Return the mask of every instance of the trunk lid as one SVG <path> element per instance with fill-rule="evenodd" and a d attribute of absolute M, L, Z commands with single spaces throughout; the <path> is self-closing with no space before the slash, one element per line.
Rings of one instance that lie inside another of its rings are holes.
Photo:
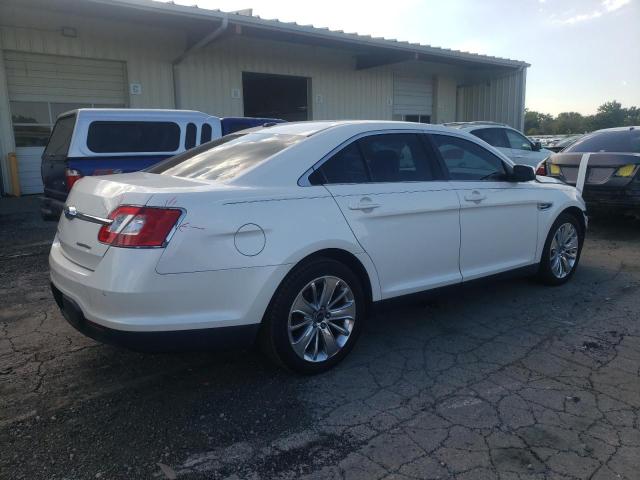
<path fill-rule="evenodd" d="M 98 241 L 98 233 L 102 225 L 82 218 L 82 214 L 105 219 L 118 205 L 145 205 L 155 192 L 178 191 L 186 188 L 190 189 L 203 184 L 181 178 L 139 172 L 131 174 L 113 175 L 102 177 L 84 177 L 75 184 L 66 200 L 66 206 L 76 208 L 77 216 L 63 214 L 60 219 L 57 233 L 63 254 L 74 263 L 91 270 L 95 270 L 102 258 L 110 247 Z"/>
<path fill-rule="evenodd" d="M 594 186 L 603 185 L 614 182 L 616 186 L 623 186 L 629 183 L 637 174 L 640 167 L 640 154 L 630 153 L 604 153 L 591 153 L 589 160 L 585 184 Z M 579 167 L 583 153 L 558 153 L 551 156 L 548 161 L 552 176 L 558 177 L 564 180 L 567 184 L 575 185 L 577 181 Z M 629 165 L 637 165 L 632 175 L 626 177 L 616 176 L 616 173 L 620 168 Z M 561 174 L 553 173 L 553 166 L 558 166 Z"/>

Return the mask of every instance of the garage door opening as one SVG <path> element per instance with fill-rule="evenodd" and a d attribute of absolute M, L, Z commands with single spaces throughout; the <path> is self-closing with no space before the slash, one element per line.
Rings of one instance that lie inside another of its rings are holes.
<path fill-rule="evenodd" d="M 243 89 L 244 115 L 248 117 L 260 117 L 277 118 L 289 121 L 303 121 L 309 119 L 309 103 L 310 79 L 305 77 L 243 72 Z"/>

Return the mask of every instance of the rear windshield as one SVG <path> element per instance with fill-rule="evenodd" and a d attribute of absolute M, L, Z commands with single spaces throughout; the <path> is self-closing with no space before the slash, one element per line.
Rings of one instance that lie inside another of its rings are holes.
<path fill-rule="evenodd" d="M 87 139 L 87 145 L 90 150 L 96 153 L 158 152 L 174 152 L 179 148 L 180 136 L 180 126 L 173 122 L 141 121 L 95 121 L 90 124 Z"/>
<path fill-rule="evenodd" d="M 60 156 L 66 156 L 68 153 L 76 118 L 75 114 L 58 119 L 54 127 L 44 152 L 44 157 L 50 158 Z"/>
<path fill-rule="evenodd" d="M 633 153 L 640 153 L 640 130 L 639 129 L 629 130 L 602 132 L 598 132 L 584 137 L 565 149 L 563 153 L 573 152 L 577 153 L 596 152 Z"/>
<path fill-rule="evenodd" d="M 187 178 L 224 181 L 232 179 L 251 167 L 301 140 L 306 137 L 295 135 L 284 135 L 264 133 L 250 133 L 246 134 L 232 134 L 200 146 L 189 151 L 171 158 L 150 168 L 147 172 Z"/>

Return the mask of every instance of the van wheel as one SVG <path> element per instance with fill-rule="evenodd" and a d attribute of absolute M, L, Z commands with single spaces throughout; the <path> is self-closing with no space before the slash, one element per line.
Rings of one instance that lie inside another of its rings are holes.
<path fill-rule="evenodd" d="M 365 316 L 366 304 L 362 286 L 357 276 L 345 265 L 332 259 L 319 258 L 295 268 L 285 279 L 278 289 L 265 316 L 261 333 L 261 342 L 263 349 L 271 358 L 284 367 L 302 374 L 314 374 L 323 372 L 333 367 L 346 357 L 355 344 L 360 333 Z"/>
<path fill-rule="evenodd" d="M 538 278 L 542 283 L 553 286 L 564 284 L 573 276 L 578 265 L 584 240 L 584 231 L 578 220 L 572 215 L 563 212 L 556 220 L 550 230 L 546 240 L 538 270 Z"/>

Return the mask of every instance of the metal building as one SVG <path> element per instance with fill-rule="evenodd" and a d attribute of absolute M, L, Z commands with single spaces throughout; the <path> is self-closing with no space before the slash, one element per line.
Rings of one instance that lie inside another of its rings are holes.
<path fill-rule="evenodd" d="M 503 122 L 522 130 L 527 62 L 511 60 L 264 19 L 242 12 L 229 13 L 145 0 L 0 0 L 0 149 L 3 192 L 10 193 L 8 153 L 16 152 L 21 193 L 41 193 L 40 156 L 57 114 L 81 106 L 109 106 L 194 109 L 220 116 L 267 116 L 294 120 L 317 119 L 394 119 L 438 123 L 451 121 L 488 120 Z"/>

